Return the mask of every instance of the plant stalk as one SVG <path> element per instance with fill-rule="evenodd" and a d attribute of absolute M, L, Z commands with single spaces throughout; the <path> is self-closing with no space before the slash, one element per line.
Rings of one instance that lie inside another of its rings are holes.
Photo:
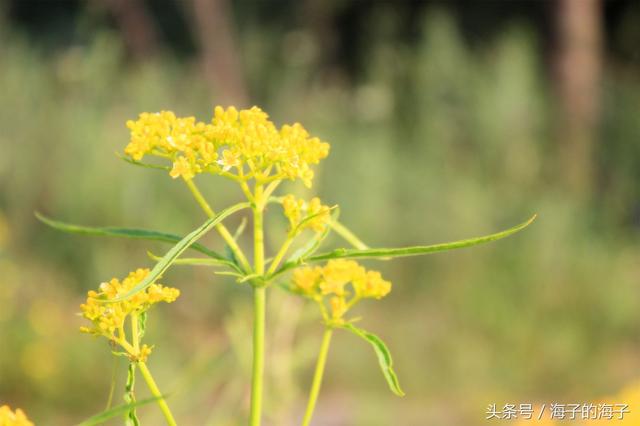
<path fill-rule="evenodd" d="M 251 269 L 250 265 L 246 257 L 228 229 L 221 222 L 215 227 L 219 233 L 223 238 L 241 264 L 245 272 L 249 273 Z M 194 183 L 192 179 L 185 179 L 185 182 L 196 200 L 204 212 L 211 218 L 215 216 L 215 212 L 208 203 Z"/>
<path fill-rule="evenodd" d="M 331 327 L 326 327 L 323 336 L 319 354 L 317 360 L 316 367 L 310 392 L 308 402 L 303 421 L 302 426 L 309 426 L 311 421 L 321 386 L 326 362 L 333 330 Z"/>
<path fill-rule="evenodd" d="M 254 313 L 253 346 L 252 380 L 250 417 L 249 424 L 252 426 L 260 426 L 261 420 L 264 367 L 264 357 L 266 290 L 264 286 L 254 286 Z M 263 189 L 262 185 L 256 185 L 255 192 L 254 223 L 254 268 L 256 273 L 260 275 L 264 275 L 264 249 L 263 216 L 264 205 L 263 200 Z"/>
<path fill-rule="evenodd" d="M 285 255 L 291 245 L 293 241 L 293 236 L 288 236 L 286 240 L 283 244 L 281 248 L 273 260 L 268 270 L 266 275 L 269 276 L 275 272 L 282 259 Z"/>
<path fill-rule="evenodd" d="M 167 404 L 162 395 L 145 362 L 137 362 L 137 364 L 142 374 L 144 379 L 148 386 L 153 396 L 157 398 L 157 402 L 169 426 L 178 426 Z"/>

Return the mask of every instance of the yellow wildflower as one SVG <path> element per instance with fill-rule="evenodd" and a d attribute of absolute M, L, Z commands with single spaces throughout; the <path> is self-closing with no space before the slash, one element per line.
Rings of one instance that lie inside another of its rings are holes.
<path fill-rule="evenodd" d="M 380 273 L 376 271 L 368 271 L 355 261 L 342 259 L 331 260 L 323 267 L 304 267 L 296 269 L 293 274 L 293 289 L 298 292 L 320 303 L 326 321 L 342 322 L 345 313 L 362 298 L 372 298 L 379 299 L 387 295 L 391 289 L 391 283 L 383 279 Z M 331 319 L 327 315 L 325 298 L 328 298 L 328 305 L 331 315 Z"/>
<path fill-rule="evenodd" d="M 344 295 L 345 291 L 344 286 L 348 283 L 359 279 L 365 273 L 365 269 L 356 262 L 351 260 L 338 259 L 336 260 L 330 260 L 324 268 L 323 271 L 323 281 L 320 285 L 323 295 L 331 294 L 332 293 L 340 296 Z"/>
<path fill-rule="evenodd" d="M 140 351 L 137 357 L 137 360 L 141 362 L 146 362 L 148 357 L 151 353 L 152 352 L 152 348 L 145 344 L 140 348 Z"/>
<path fill-rule="evenodd" d="M 196 172 L 199 168 L 191 164 L 184 156 L 180 156 L 176 158 L 176 159 L 170 172 L 170 176 L 175 179 L 181 176 L 186 179 L 190 179 L 194 177 Z"/>
<path fill-rule="evenodd" d="M 145 311 L 152 305 L 159 302 L 172 303 L 179 295 L 179 290 L 174 288 L 166 287 L 160 284 L 152 284 L 144 290 L 125 300 L 111 303 L 103 303 L 125 294 L 142 281 L 149 273 L 149 269 L 138 269 L 129 274 L 125 279 L 121 281 L 115 278 L 100 285 L 100 292 L 89 291 L 86 302 L 81 305 L 82 315 L 93 323 L 93 327 L 82 327 L 81 331 L 92 334 L 105 336 L 111 339 L 117 339 L 115 333 L 123 325 L 127 316 L 131 314 L 139 314 Z"/>
<path fill-rule="evenodd" d="M 297 290 L 303 294 L 309 296 L 313 296 L 317 291 L 317 287 L 320 279 L 322 275 L 322 268 L 318 267 L 305 267 L 296 269 L 293 274 L 293 279 Z"/>
<path fill-rule="evenodd" d="M 378 271 L 369 271 L 353 280 L 353 285 L 356 292 L 359 296 L 379 299 L 387 295 L 391 289 L 391 283 L 383 279 L 381 275 Z"/>
<path fill-rule="evenodd" d="M 0 426 L 35 426 L 27 417 L 24 412 L 20 409 L 16 409 L 14 413 L 8 405 L 2 405 L 0 408 Z"/>
<path fill-rule="evenodd" d="M 124 152 L 135 160 L 140 160 L 147 154 L 168 158 L 173 164 L 170 174 L 173 178 L 181 177 L 191 180 L 197 173 L 209 172 L 215 174 L 237 172 L 233 177 L 240 180 L 255 179 L 261 183 L 285 179 L 300 179 L 310 187 L 314 172 L 310 168 L 328 155 L 330 145 L 310 135 L 299 123 L 283 126 L 279 129 L 269 119 L 268 115 L 257 107 L 239 111 L 233 107 L 225 109 L 219 106 L 214 108 L 214 115 L 211 123 L 197 122 L 194 117 L 179 118 L 171 111 L 162 111 L 158 113 L 141 113 L 136 121 L 130 120 L 126 123 L 131 133 L 131 139 Z M 223 156 L 219 161 L 219 152 Z"/>
<path fill-rule="evenodd" d="M 294 196 L 290 194 L 283 198 L 282 204 L 285 216 L 289 221 L 291 229 L 299 232 L 308 227 L 316 232 L 322 232 L 330 219 L 330 213 L 331 209 L 326 205 L 322 205 L 320 199 L 316 197 L 312 198 L 307 204 L 303 199 L 298 199 Z"/>

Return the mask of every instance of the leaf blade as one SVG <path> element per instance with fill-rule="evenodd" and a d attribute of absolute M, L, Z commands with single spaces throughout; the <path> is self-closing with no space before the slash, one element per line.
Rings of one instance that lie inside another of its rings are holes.
<path fill-rule="evenodd" d="M 377 356 L 380 368 L 384 376 L 391 391 L 398 396 L 403 396 L 405 395 L 400 386 L 399 381 L 395 372 L 393 369 L 393 361 L 389 350 L 384 342 L 376 335 L 367 331 L 357 327 L 350 323 L 346 323 L 340 327 L 345 329 L 360 337 L 371 344 Z"/>
<path fill-rule="evenodd" d="M 233 262 L 227 259 L 207 258 L 209 257 L 197 258 L 188 258 L 184 257 L 175 260 L 173 264 L 176 265 L 206 266 L 214 267 L 227 266 L 236 271 L 240 273 L 243 271 Z M 147 250 L 147 254 L 150 259 L 157 262 L 163 258 Z"/>
<path fill-rule="evenodd" d="M 167 166 L 153 164 L 149 163 L 145 163 L 140 161 L 135 160 L 132 158 L 125 155 L 121 154 L 118 152 L 116 152 L 116 156 L 122 160 L 136 166 L 147 168 L 158 169 L 163 170 L 167 170 L 167 171 L 171 170 L 171 167 Z"/>
<path fill-rule="evenodd" d="M 115 417 L 119 416 L 128 412 L 132 409 L 151 403 L 163 398 L 164 397 L 153 397 L 126 404 L 120 405 L 101 412 L 81 422 L 76 426 L 93 426 L 101 424 Z"/>
<path fill-rule="evenodd" d="M 108 302 L 118 302 L 126 299 L 143 290 L 155 282 L 175 261 L 186 249 L 206 233 L 223 220 L 230 215 L 242 209 L 250 207 L 248 202 L 237 204 L 226 209 L 209 219 L 202 225 L 184 237 L 165 254 L 156 264 L 143 281 L 135 286 L 125 294 L 109 300 Z"/>
<path fill-rule="evenodd" d="M 35 215 L 38 220 L 54 229 L 64 232 L 76 234 L 99 236 L 106 236 L 148 240 L 172 243 L 176 243 L 180 241 L 181 237 L 177 235 L 160 231 L 156 231 L 137 228 L 111 227 L 95 227 L 72 224 L 55 220 L 47 217 L 36 211 Z M 212 258 L 222 260 L 228 260 L 222 255 L 198 243 L 195 243 L 188 247 Z"/>
<path fill-rule="evenodd" d="M 420 255 L 463 248 L 490 242 L 505 238 L 518 232 L 530 225 L 536 219 L 537 215 L 534 215 L 527 221 L 506 230 L 484 236 L 444 243 L 422 246 L 415 246 L 399 248 L 382 248 L 366 249 L 362 250 L 358 249 L 339 249 L 309 257 L 306 261 L 309 262 L 340 258 L 383 258 L 404 257 Z"/>

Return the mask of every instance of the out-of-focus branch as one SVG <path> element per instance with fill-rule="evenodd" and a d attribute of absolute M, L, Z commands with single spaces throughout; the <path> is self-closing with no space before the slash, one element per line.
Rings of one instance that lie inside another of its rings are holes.
<path fill-rule="evenodd" d="M 140 0 L 108 0 L 104 3 L 114 17 L 122 32 L 124 40 L 128 50 L 132 53 L 135 58 L 140 59 L 150 56 L 157 50 L 157 43 L 158 39 L 152 18 L 148 14 L 143 2 Z"/>
<path fill-rule="evenodd" d="M 199 43 L 201 52 L 202 64 L 206 77 L 219 103 L 230 103 L 246 105 L 248 101 L 248 97 L 244 74 L 234 33 L 234 24 L 230 5 L 228 0 L 191 0 L 194 34 Z"/>
<path fill-rule="evenodd" d="M 560 114 L 561 166 L 569 188 L 579 196 L 585 194 L 592 182 L 594 145 L 596 140 L 599 114 L 600 93 L 602 26 L 601 17 L 602 13 L 600 0 L 558 0 L 555 6 L 557 31 L 555 65 L 557 89 L 560 106 Z"/>

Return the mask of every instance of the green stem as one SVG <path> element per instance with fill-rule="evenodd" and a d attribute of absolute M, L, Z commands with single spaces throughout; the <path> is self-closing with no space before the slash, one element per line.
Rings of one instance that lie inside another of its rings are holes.
<path fill-rule="evenodd" d="M 303 421 L 302 426 L 309 426 L 312 418 L 322 381 L 323 375 L 331 340 L 333 329 L 329 327 L 327 327 L 324 332 L 319 354 L 313 379 L 311 390 L 309 396 L 308 402 Z"/>
<path fill-rule="evenodd" d="M 366 244 L 359 239 L 355 234 L 342 224 L 336 220 L 329 221 L 329 226 L 337 233 L 354 247 L 361 250 L 370 248 Z"/>
<path fill-rule="evenodd" d="M 264 365 L 264 351 L 265 321 L 266 287 L 254 287 L 254 314 L 253 347 L 252 384 L 251 395 L 250 426 L 259 426 L 261 423 L 262 397 Z"/>
<path fill-rule="evenodd" d="M 262 398 L 264 362 L 265 318 L 266 294 L 266 288 L 262 286 L 256 286 L 254 289 L 254 314 L 253 347 L 252 382 L 251 396 L 250 419 L 249 424 L 252 426 L 259 426 L 261 422 Z M 264 246 L 263 223 L 263 212 L 264 206 L 263 199 L 263 189 L 262 185 L 256 185 L 255 192 L 254 223 L 254 264 L 255 272 L 260 275 L 264 275 Z"/>
<path fill-rule="evenodd" d="M 176 426 L 177 424 L 170 410 L 159 389 L 148 368 L 144 362 L 138 362 L 137 364 L 142 374 L 144 379 L 148 386 L 153 396 L 157 398 L 157 402 L 169 426 Z"/>
<path fill-rule="evenodd" d="M 217 230 L 223 238 L 241 264 L 245 272 L 249 273 L 251 269 L 250 265 L 246 257 L 227 228 L 221 223 L 215 226 Z M 192 179 L 186 179 L 184 180 L 198 203 L 205 213 L 211 218 L 215 216 L 215 213 L 196 186 Z"/>
<path fill-rule="evenodd" d="M 294 237 L 290 235 L 286 240 L 273 260 L 268 270 L 266 275 L 268 276 L 275 272 L 282 259 L 288 250 L 293 241 Z"/>

